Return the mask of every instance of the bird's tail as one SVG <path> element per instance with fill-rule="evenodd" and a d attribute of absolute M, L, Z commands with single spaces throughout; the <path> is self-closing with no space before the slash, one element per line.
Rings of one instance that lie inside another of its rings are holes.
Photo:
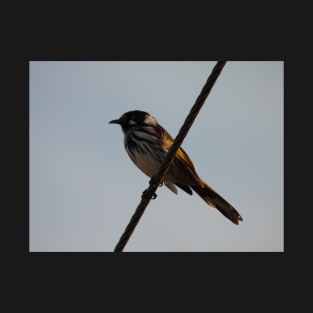
<path fill-rule="evenodd" d="M 235 208 L 224 199 L 215 191 L 208 185 L 203 181 L 201 181 L 202 185 L 202 187 L 200 184 L 196 186 L 194 185 L 190 185 L 190 186 L 208 205 L 217 209 L 226 217 L 234 223 L 238 225 L 239 221 L 243 221 L 242 217 L 241 216 L 235 209 Z"/>

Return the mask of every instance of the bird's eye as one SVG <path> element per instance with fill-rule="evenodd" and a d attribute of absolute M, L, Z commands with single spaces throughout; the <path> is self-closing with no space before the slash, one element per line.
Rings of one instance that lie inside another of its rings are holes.
<path fill-rule="evenodd" d="M 129 120 L 128 122 L 129 126 L 133 126 L 137 124 L 134 120 Z"/>

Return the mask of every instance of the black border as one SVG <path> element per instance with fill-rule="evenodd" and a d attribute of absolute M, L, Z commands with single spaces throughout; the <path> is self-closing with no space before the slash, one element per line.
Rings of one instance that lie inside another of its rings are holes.
<path fill-rule="evenodd" d="M 239 308 L 250 300 L 254 300 L 253 307 L 268 309 L 267 304 L 280 304 L 287 299 L 280 296 L 279 290 L 287 291 L 289 283 L 298 276 L 293 270 L 295 266 L 303 273 L 298 261 L 299 254 L 292 260 L 293 253 L 306 248 L 296 234 L 302 234 L 303 209 L 310 210 L 310 208 L 300 208 L 291 195 L 299 194 L 287 182 L 287 177 L 295 175 L 296 170 L 290 170 L 290 164 L 294 159 L 289 139 L 298 144 L 295 127 L 287 129 L 288 119 L 295 118 L 290 108 L 291 103 L 299 103 L 300 92 L 295 95 L 294 83 L 298 66 L 290 60 L 289 39 L 290 31 L 279 24 L 277 15 L 270 18 L 266 15 L 253 21 L 253 16 L 249 16 L 248 23 L 238 27 L 239 16 L 230 20 L 219 10 L 215 21 L 212 12 L 207 12 L 206 18 L 194 23 L 186 17 L 181 27 L 172 19 L 179 14 L 176 10 L 167 21 L 171 20 L 170 26 L 159 26 L 167 23 L 163 19 L 148 29 L 148 17 L 134 26 L 137 16 L 122 24 L 118 14 L 114 19 L 107 20 L 102 12 L 93 17 L 92 29 L 86 27 L 85 19 L 73 24 L 68 15 L 60 20 L 54 16 L 44 21 L 44 16 L 29 26 L 27 21 L 20 20 L 8 37 L 9 54 L 5 61 L 10 66 L 5 80 L 13 85 L 6 89 L 9 114 L 14 118 L 6 125 L 9 136 L 9 158 L 13 164 L 7 167 L 9 174 L 6 182 L 13 190 L 4 209 L 10 216 L 12 225 L 3 221 L 7 225 L 9 262 L 8 268 L 16 287 L 14 291 L 21 292 L 34 288 L 43 299 L 53 303 L 53 299 L 46 296 L 42 288 L 54 283 L 61 290 L 68 293 L 72 287 L 79 291 L 89 289 L 95 290 L 93 283 L 97 281 L 99 301 L 109 302 L 111 294 L 120 294 L 123 289 L 130 293 L 129 287 L 138 284 L 134 291 L 142 292 L 148 302 L 150 288 L 161 285 L 161 291 L 153 303 L 161 304 L 165 290 L 176 300 L 184 303 L 184 297 L 191 297 L 192 291 L 198 292 L 197 298 L 206 304 L 205 308 L 210 308 L 218 298 L 218 305 L 228 304 Z M 285 178 L 285 253 L 279 253 L 150 253 L 28 253 L 29 157 L 28 62 L 32 60 L 209 60 L 285 60 L 285 156 L 284 160 Z M 175 288 L 183 289 L 179 297 L 175 298 Z M 56 290 L 50 287 L 49 291 L 53 294 Z"/>

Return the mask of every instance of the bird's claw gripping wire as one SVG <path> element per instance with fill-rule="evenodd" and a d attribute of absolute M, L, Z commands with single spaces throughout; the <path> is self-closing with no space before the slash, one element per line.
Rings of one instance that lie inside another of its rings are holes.
<path fill-rule="evenodd" d="M 154 192 L 152 196 L 151 195 L 151 191 L 149 187 L 148 189 L 144 190 L 143 195 L 142 193 L 142 198 L 143 198 L 147 199 L 151 197 L 152 198 L 150 199 L 155 199 L 157 198 L 157 194 Z"/>

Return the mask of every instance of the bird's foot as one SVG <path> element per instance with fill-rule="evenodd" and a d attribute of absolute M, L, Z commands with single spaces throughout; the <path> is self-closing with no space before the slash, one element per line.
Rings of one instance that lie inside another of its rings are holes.
<path fill-rule="evenodd" d="M 142 198 L 149 199 L 147 198 L 155 199 L 157 198 L 157 194 L 155 193 L 152 194 L 152 197 L 151 195 L 151 191 L 149 188 L 145 190 L 142 195 Z"/>

